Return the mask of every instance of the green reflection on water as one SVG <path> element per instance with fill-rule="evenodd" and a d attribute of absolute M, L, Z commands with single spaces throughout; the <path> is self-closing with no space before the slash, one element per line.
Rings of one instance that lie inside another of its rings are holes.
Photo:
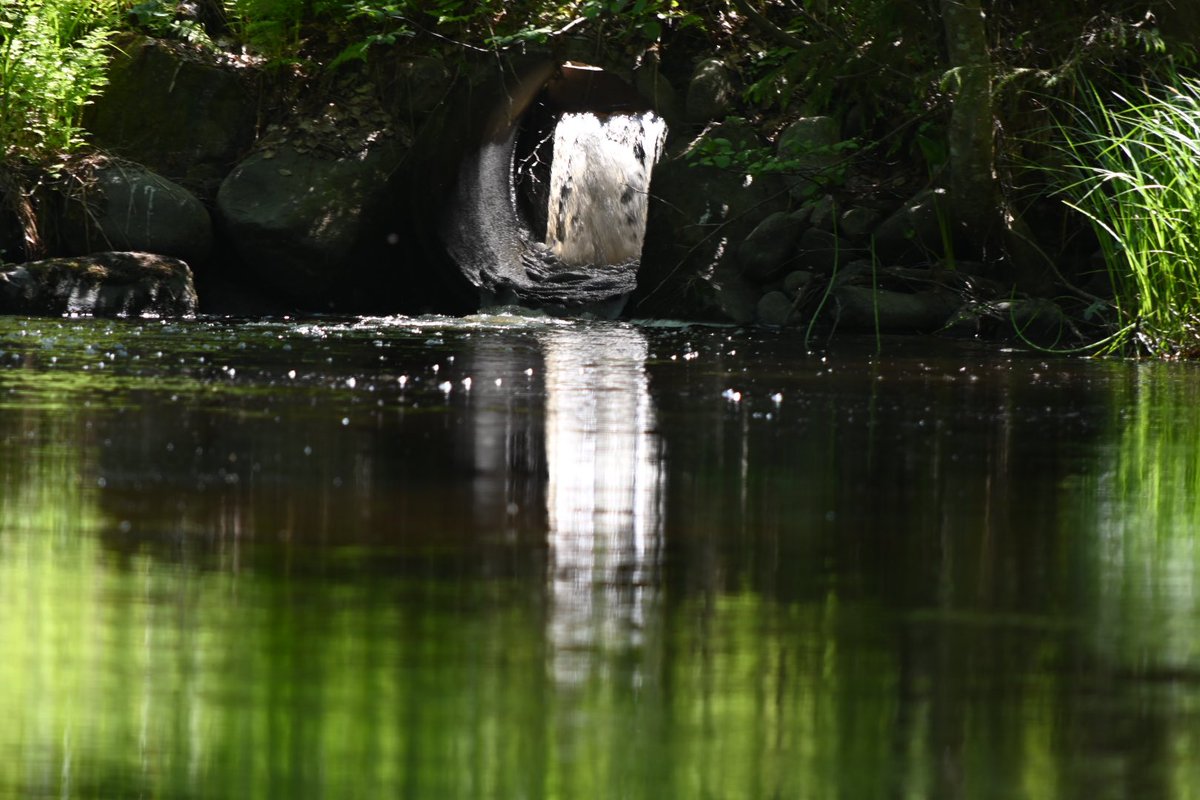
<path fill-rule="evenodd" d="M 189 368 L 145 372 L 123 360 L 103 378 L 62 366 L 0 370 L 0 389 L 10 393 L 0 433 L 0 797 L 986 798 L 1193 797 L 1200 782 L 1200 668 L 1194 522 L 1198 517 L 1199 383 L 1176 368 L 1097 367 L 1087 396 L 1100 421 L 1047 444 L 1047 433 L 1073 425 L 1074 399 L 1014 368 L 980 385 L 939 376 L 914 386 L 892 372 L 865 370 L 832 387 L 778 373 L 790 406 L 733 406 L 719 394 L 736 377 L 699 358 L 706 395 L 679 377 L 689 367 L 660 357 L 648 379 L 646 339 L 628 331 L 537 333 L 526 349 L 546 353 L 546 409 L 500 393 L 442 398 L 435 413 L 402 405 L 442 394 L 390 395 L 363 431 L 336 421 L 374 403 L 365 381 L 353 397 L 323 349 L 260 365 L 252 381 L 190 372 L 204 329 L 184 346 Z M 433 513 L 419 499 L 447 476 L 479 482 L 476 495 L 438 494 L 437 506 L 480 503 L 494 490 L 481 443 L 493 428 L 565 462 L 579 456 L 576 472 L 552 476 L 504 451 L 500 500 L 543 508 L 502 513 L 511 531 L 469 508 Z M 213 453 L 268 465 L 236 484 L 187 480 Z M 160 479 L 147 475 L 166 439 L 204 446 Z M 414 467 L 388 454 L 407 440 L 435 436 Z M 437 451 L 475 450 L 474 470 L 442 470 Z M 596 335 L 617 358 L 581 369 L 577 353 L 595 350 Z M 483 342 L 452 343 L 461 362 L 495 356 Z M 362 475 L 344 491 L 329 482 L 353 464 Z M 302 374 L 299 389 L 273 382 L 295 363 Z M 315 468 L 295 455 L 309 442 L 325 459 Z M 409 364 L 387 362 L 381 370 L 416 374 Z M 614 507 L 580 503 L 590 490 Z M 254 375 L 255 351 L 237 365 Z M 366 350 L 377 332 L 347 345 Z"/>
<path fill-rule="evenodd" d="M 1125 668 L 1191 684 L 1200 683 L 1200 553 L 1197 548 L 1197 534 L 1200 529 L 1200 381 L 1188 370 L 1143 364 L 1125 385 L 1113 405 L 1122 419 L 1122 434 L 1108 455 L 1109 463 L 1096 482 L 1095 527 L 1098 540 L 1099 650 Z"/>

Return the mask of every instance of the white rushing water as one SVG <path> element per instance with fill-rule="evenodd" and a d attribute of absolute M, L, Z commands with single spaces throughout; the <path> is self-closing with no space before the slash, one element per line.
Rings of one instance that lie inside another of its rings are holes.
<path fill-rule="evenodd" d="M 567 265 L 617 264 L 639 258 L 645 234 L 651 173 L 661 151 L 666 135 L 666 123 L 654 113 L 598 115 L 588 112 L 563 114 L 556 127 L 551 175 L 546 243 L 558 259 Z"/>

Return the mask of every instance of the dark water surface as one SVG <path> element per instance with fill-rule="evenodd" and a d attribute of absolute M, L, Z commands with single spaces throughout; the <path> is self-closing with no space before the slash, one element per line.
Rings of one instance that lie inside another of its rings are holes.
<path fill-rule="evenodd" d="M 810 354 L 796 335 L 492 317 L 474 319 L 142 322 L 0 319 L 0 798 L 1192 798 L 1200 789 L 1200 374 L 1194 366 L 1075 360 L 917 340 L 843 342 Z"/>

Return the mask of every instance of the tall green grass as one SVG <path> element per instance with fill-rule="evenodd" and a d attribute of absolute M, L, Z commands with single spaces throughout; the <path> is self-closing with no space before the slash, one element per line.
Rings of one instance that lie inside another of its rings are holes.
<path fill-rule="evenodd" d="M 103 85 L 109 50 L 107 40 L 122 11 L 120 0 L 5 0 L 0 5 L 0 157 L 21 154 L 35 157 L 74 150 L 82 143 L 80 120 L 84 106 Z"/>
<path fill-rule="evenodd" d="M 1118 92 L 1102 90 L 1093 84 L 1084 84 L 1084 102 L 1073 110 L 1071 121 L 1060 128 L 1067 163 L 1062 190 L 1069 204 L 1087 217 L 1098 237 L 1114 291 L 1115 333 L 1101 345 L 1110 352 L 1135 350 L 1165 357 L 1200 354 L 1200 81 L 1175 75 L 1158 87 L 1126 85 Z"/>

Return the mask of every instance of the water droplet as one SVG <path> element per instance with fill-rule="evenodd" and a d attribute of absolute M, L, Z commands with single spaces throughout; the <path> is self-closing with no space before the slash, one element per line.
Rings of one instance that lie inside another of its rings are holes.
<path fill-rule="evenodd" d="M 467 377 L 460 381 L 465 390 L 469 391 L 471 387 L 472 383 L 472 377 Z"/>
<path fill-rule="evenodd" d="M 347 387 L 352 389 L 356 387 L 356 378 L 352 376 L 346 379 L 345 384 Z"/>
<path fill-rule="evenodd" d="M 290 379 L 295 379 L 296 375 L 296 370 L 292 369 L 288 371 L 287 376 Z"/>

